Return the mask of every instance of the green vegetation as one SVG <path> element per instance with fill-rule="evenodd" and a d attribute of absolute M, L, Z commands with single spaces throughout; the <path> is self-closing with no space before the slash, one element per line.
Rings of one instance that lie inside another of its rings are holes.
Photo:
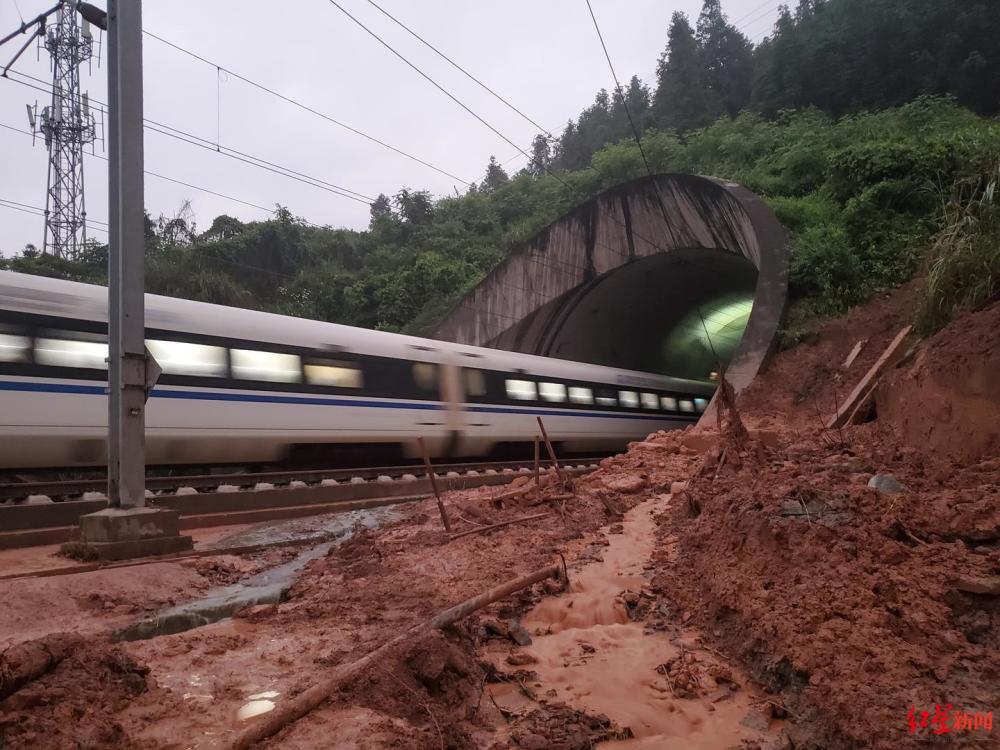
<path fill-rule="evenodd" d="M 694 28 L 683 14 L 674 14 L 653 93 L 633 76 L 624 98 L 641 131 L 644 148 L 653 171 L 717 175 L 738 181 L 765 197 L 795 237 L 790 288 L 796 302 L 788 338 L 793 340 L 810 318 L 837 313 L 880 290 L 903 282 L 927 263 L 929 301 L 921 319 L 926 331 L 943 324 L 954 310 L 977 304 L 996 292 L 999 209 L 995 199 L 1000 135 L 996 89 L 1000 74 L 1000 4 L 994 0 L 801 0 L 794 12 L 783 9 L 773 36 L 755 48 L 723 16 L 719 0 L 707 0 Z M 510 176 L 491 158 L 482 181 L 460 196 L 433 199 L 427 192 L 404 188 L 373 203 L 368 231 L 314 227 L 280 206 L 272 220 L 245 223 L 228 216 L 217 217 L 206 231 L 198 231 L 187 212 L 147 221 L 147 285 L 153 292 L 380 329 L 423 333 L 504 257 L 506 250 L 598 192 L 646 173 L 619 95 L 603 91 L 554 141 L 536 136 L 527 168 Z M 0 267 L 104 284 L 107 248 L 95 245 L 76 263 L 63 262 L 28 248 Z"/>

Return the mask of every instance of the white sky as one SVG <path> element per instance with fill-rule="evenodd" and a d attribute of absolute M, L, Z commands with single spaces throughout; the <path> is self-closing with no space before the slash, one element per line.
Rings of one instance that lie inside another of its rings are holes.
<path fill-rule="evenodd" d="M 326 0 L 243 0 L 144 0 L 143 28 L 465 179 L 479 181 L 492 153 L 513 173 L 527 160 L 384 48 Z M 393 193 L 404 186 L 443 195 L 465 186 L 232 78 L 217 83 L 216 69 L 144 36 L 145 117 L 215 141 L 218 128 L 222 144 L 371 196 Z M 506 0 L 499 2 L 444 0 L 378 0 L 380 5 L 555 134 L 593 100 L 597 88 L 614 86 L 584 0 Z M 313 223 L 362 229 L 368 226 L 369 207 L 146 130 L 145 169 L 263 206 L 280 203 Z M 623 84 L 634 73 L 651 83 L 673 10 L 685 11 L 694 24 L 702 0 L 591 0 L 612 59 Z M 526 149 L 537 130 L 403 31 L 364 0 L 339 0 L 344 7 L 495 127 Z M 0 127 L 0 198 L 44 208 L 47 158 L 43 142 Z M 189 198 L 201 230 L 222 212 L 246 220 L 266 218 L 265 212 L 148 176 L 144 200 L 151 214 L 172 214 Z M 727 15 L 755 42 L 771 30 L 779 0 L 722 0 Z M 9 255 L 29 242 L 41 246 L 43 219 L 0 206 L 0 254 Z M 28 130 L 25 104 L 48 104 L 46 94 L 0 78 L 0 124 Z M 107 162 L 85 157 L 87 216 L 99 220 L 107 219 Z M 17 5 L 27 19 L 50 6 L 54 0 L 0 0 L 0 37 L 18 28 Z M 106 102 L 105 66 L 82 72 L 82 88 L 96 100 Z M 46 52 L 39 61 L 33 46 L 13 70 L 51 80 Z M 0 48 L 0 66 L 5 65 L 25 38 L 19 37 Z"/>

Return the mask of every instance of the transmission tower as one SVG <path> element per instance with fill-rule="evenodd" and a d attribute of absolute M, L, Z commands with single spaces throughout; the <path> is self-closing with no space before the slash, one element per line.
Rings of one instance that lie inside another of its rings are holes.
<path fill-rule="evenodd" d="M 44 46 L 50 54 L 53 76 L 51 104 L 43 109 L 40 116 L 29 107 L 29 118 L 33 130 L 44 136 L 49 155 L 43 251 L 70 260 L 76 259 L 86 242 L 86 215 L 84 191 L 83 147 L 96 139 L 96 122 L 90 110 L 87 93 L 81 95 L 79 71 L 81 63 L 90 61 L 93 55 L 94 41 L 90 23 L 85 19 L 78 25 L 76 0 L 62 0 L 56 14 L 56 21 L 45 30 Z"/>

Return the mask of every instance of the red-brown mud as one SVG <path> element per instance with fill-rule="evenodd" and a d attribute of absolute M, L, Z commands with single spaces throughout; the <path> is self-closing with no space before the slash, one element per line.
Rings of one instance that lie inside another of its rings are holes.
<path fill-rule="evenodd" d="M 306 567 L 281 603 L 250 608 L 232 619 L 183 633 L 113 646 L 107 639 L 123 623 L 259 569 L 264 558 L 216 558 L 2 583 L 0 647 L 64 630 L 85 634 L 89 643 L 0 703 L 0 721 L 9 747 L 224 748 L 253 720 L 240 712 L 282 705 L 340 665 L 349 664 L 450 605 L 565 556 L 571 587 L 550 580 L 468 617 L 457 626 L 416 638 L 334 693 L 330 700 L 262 744 L 273 748 L 548 748 L 586 750 L 602 743 L 615 748 L 876 748 L 996 746 L 996 729 L 931 734 L 941 723 L 920 729 L 921 711 L 995 711 L 1000 697 L 1000 507 L 1000 460 L 996 456 L 996 379 L 991 379 L 1000 305 L 963 317 L 920 345 L 883 379 L 874 421 L 827 432 L 822 425 L 911 316 L 916 291 L 908 286 L 825 327 L 815 340 L 780 354 L 737 404 L 749 435 L 704 428 L 652 435 L 577 483 L 569 498 L 549 471 L 539 501 L 520 478 L 511 486 L 450 493 L 445 498 L 457 532 L 545 511 L 547 517 L 449 541 L 432 499 L 406 507 L 397 522 L 363 531 Z M 866 486 L 875 474 L 890 474 L 905 489 L 886 495 Z M 860 338 L 868 341 L 849 368 L 842 363 Z M 913 708 L 919 733 L 909 734 L 908 712 Z"/>

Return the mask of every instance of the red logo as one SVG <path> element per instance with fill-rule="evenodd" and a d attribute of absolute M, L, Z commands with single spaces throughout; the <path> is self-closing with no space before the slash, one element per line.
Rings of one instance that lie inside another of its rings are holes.
<path fill-rule="evenodd" d="M 993 712 L 973 712 L 958 710 L 953 712 L 953 704 L 947 704 L 943 707 L 936 704 L 933 713 L 928 711 L 917 711 L 916 707 L 911 707 L 908 713 L 909 734 L 931 734 L 940 735 L 954 732 L 987 731 L 992 731 L 993 723 Z"/>

